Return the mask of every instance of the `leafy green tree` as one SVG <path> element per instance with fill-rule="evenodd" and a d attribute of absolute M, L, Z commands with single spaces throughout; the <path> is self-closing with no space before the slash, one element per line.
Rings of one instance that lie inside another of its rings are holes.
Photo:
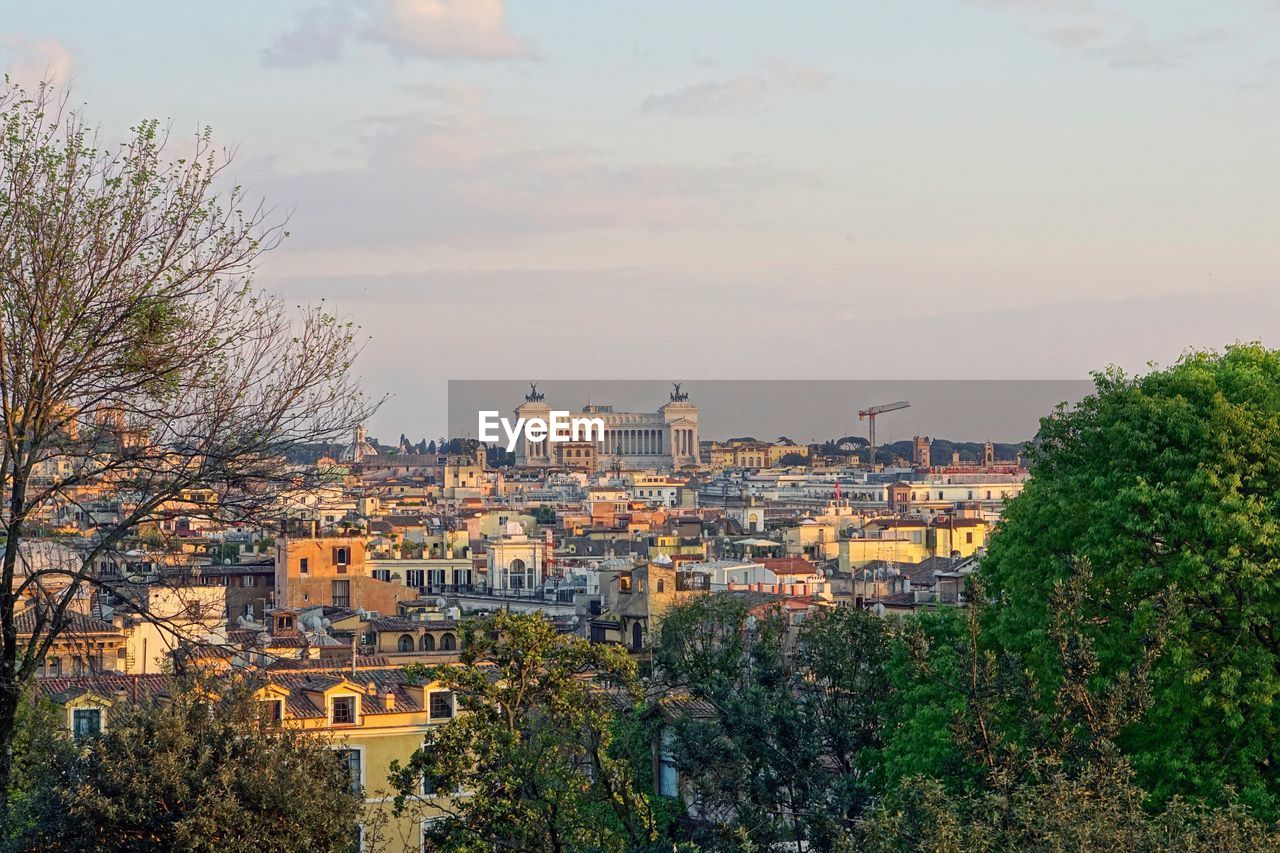
<path fill-rule="evenodd" d="M 964 639 L 967 627 L 965 613 L 952 609 L 917 614 L 908 623 L 900 641 L 895 643 L 886 669 L 894 698 L 889 727 L 891 732 L 880 755 L 880 773 L 884 788 L 891 789 L 908 778 L 921 775 L 936 778 L 953 794 L 968 789 L 975 781 L 979 770 L 954 737 L 953 725 L 965 712 L 965 692 L 957 686 L 962 684 L 966 661 Z"/>
<path fill-rule="evenodd" d="M 875 773 L 890 689 L 886 667 L 891 654 L 891 625 L 860 609 L 836 609 L 811 615 L 795 635 L 780 607 L 735 594 L 704 596 L 674 609 L 664 617 L 655 657 L 662 678 L 673 692 L 703 700 L 713 711 L 708 715 L 679 717 L 672 723 L 672 748 L 678 769 L 687 778 L 695 812 L 717 818 L 717 836 L 711 843 L 767 845 L 785 841 L 827 849 L 841 843 L 876 792 Z"/>
<path fill-rule="evenodd" d="M 1280 832 L 1237 805 L 1218 808 L 1176 798 L 1154 815 L 1146 809 L 1147 793 L 1134 782 L 1132 771 L 1122 759 L 1086 767 L 1079 776 L 1058 772 L 1044 779 L 1017 786 L 1008 792 L 983 790 L 956 795 L 937 779 L 914 776 L 890 792 L 858 828 L 857 849 L 873 851 L 923 850 L 956 853 L 975 851 L 1157 850 L 1233 852 L 1275 849 L 1280 845 Z"/>
<path fill-rule="evenodd" d="M 454 719 L 434 731 L 429 742 L 406 762 L 392 766 L 398 809 L 443 808 L 447 816 L 428 825 L 431 841 L 442 849 L 565 850 L 622 850 L 647 848 L 657 841 L 657 829 L 648 800 L 635 788 L 631 763 L 614 742 L 615 707 L 636 701 L 636 663 L 620 647 L 592 644 L 579 637 L 561 634 L 540 614 L 513 614 L 502 610 L 491 619 L 464 623 L 461 666 L 417 667 L 416 676 L 441 683 L 455 694 L 459 712 Z M 466 792 L 450 799 L 434 798 L 435 792 Z"/>
<path fill-rule="evenodd" d="M 36 696 L 34 686 L 28 686 L 17 709 L 13 746 L 13 770 L 7 800 L 13 804 L 7 821 L 0 822 L 0 850 L 21 849 L 21 839 L 28 836 L 34 827 L 33 818 L 35 810 L 31 799 L 41 796 L 41 787 L 51 763 L 64 759 L 74 747 L 69 739 L 55 735 L 65 724 L 65 716 L 53 702 Z"/>
<path fill-rule="evenodd" d="M 556 521 L 556 514 L 554 508 L 544 504 L 534 508 L 532 514 L 536 522 L 540 525 L 547 526 L 554 525 Z"/>
<path fill-rule="evenodd" d="M 1132 760 L 1140 783 L 1161 802 L 1177 794 L 1218 797 L 1230 786 L 1264 814 L 1275 814 L 1280 780 L 1280 578 L 1280 355 L 1256 345 L 1239 345 L 1220 353 L 1195 352 L 1168 368 L 1132 378 L 1114 369 L 1095 376 L 1095 392 L 1073 409 L 1063 408 L 1044 420 L 1029 461 L 1033 476 L 1022 495 L 1010 503 L 981 570 L 997 603 L 987 614 L 997 646 L 1020 656 L 1038 678 L 1038 697 L 1043 708 L 1058 688 L 1049 601 L 1054 583 L 1078 575 L 1080 555 L 1092 566 L 1083 625 L 1099 657 L 1095 681 L 1108 682 L 1138 666 L 1165 595 L 1176 618 L 1169 626 L 1168 649 L 1152 671 L 1152 709 L 1115 739 Z"/>
<path fill-rule="evenodd" d="M 47 726 L 23 744 L 24 754 L 18 763 L 21 791 L 13 800 L 17 849 L 75 851 L 281 851 L 349 850 L 362 804 L 332 746 L 321 736 L 292 727 L 270 726 L 261 712 L 248 681 L 179 688 L 168 699 L 112 706 L 102 734 L 72 742 L 56 726 Z"/>
<path fill-rule="evenodd" d="M 1280 841 L 1280 828 L 1260 820 L 1239 802 L 1222 807 L 1176 798 L 1153 810 L 1148 808 L 1150 797 L 1135 781 L 1132 765 L 1116 746 L 1117 736 L 1151 709 L 1153 665 L 1160 659 L 1173 616 L 1163 601 L 1154 631 L 1144 640 L 1144 652 L 1130 672 L 1099 679 L 1099 658 L 1084 614 L 1091 609 L 1092 570 L 1087 561 L 1074 561 L 1072 577 L 1055 584 L 1048 601 L 1056 689 L 1047 708 L 1036 701 L 1036 678 L 1015 658 L 990 650 L 982 628 L 985 594 L 979 581 L 970 590 L 971 607 L 946 619 L 948 631 L 923 633 L 937 623 L 912 627 L 905 646 L 916 663 L 916 679 L 940 686 L 925 703 L 952 714 L 948 730 L 961 760 L 958 786 L 946 764 L 940 773 L 911 775 L 889 786 L 858 829 L 858 845 L 869 849 L 988 850 L 1177 849 L 1198 850 L 1249 850 L 1274 848 Z"/>

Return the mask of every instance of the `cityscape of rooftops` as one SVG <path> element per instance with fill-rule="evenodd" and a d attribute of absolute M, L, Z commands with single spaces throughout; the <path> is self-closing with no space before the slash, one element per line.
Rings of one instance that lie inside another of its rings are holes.
<path fill-rule="evenodd" d="M 562 0 L 229 0 L 209 7 L 58 0 L 6 7 L 0 35 L 0 851 L 617 851 L 1280 851 L 1280 380 L 1277 200 L 1280 196 L 1280 6 L 1270 0 L 925 0 L 917 5 L 753 0 L 590 5 Z"/>

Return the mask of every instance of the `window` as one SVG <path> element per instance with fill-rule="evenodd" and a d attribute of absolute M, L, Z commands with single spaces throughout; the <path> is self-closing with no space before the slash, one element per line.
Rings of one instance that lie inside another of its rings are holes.
<path fill-rule="evenodd" d="M 271 724 L 278 724 L 282 722 L 284 701 L 283 699 L 274 699 L 260 700 L 262 721 Z"/>
<path fill-rule="evenodd" d="M 333 560 L 336 566 L 347 566 L 350 562 L 350 549 L 345 546 L 333 548 Z"/>
<path fill-rule="evenodd" d="M 665 797 L 679 797 L 677 770 L 672 746 L 674 738 L 669 728 L 662 731 L 659 765 L 658 794 Z"/>
<path fill-rule="evenodd" d="M 451 719 L 454 715 L 454 701 L 452 692 L 445 691 L 431 693 L 429 699 L 429 714 L 431 719 Z"/>
<path fill-rule="evenodd" d="M 413 588 L 421 587 L 425 585 L 425 572 L 421 569 L 408 569 L 406 572 L 406 586 Z"/>
<path fill-rule="evenodd" d="M 512 560 L 509 567 L 509 580 L 508 587 L 514 589 L 520 589 L 524 588 L 524 576 L 526 569 L 526 565 L 524 561 L 518 558 Z"/>
<path fill-rule="evenodd" d="M 362 757 L 360 749 L 338 749 L 339 758 L 343 763 L 349 778 L 352 792 L 358 794 L 362 787 Z M 362 826 L 360 830 L 362 835 Z"/>
<path fill-rule="evenodd" d="M 444 633 L 440 639 L 440 649 L 446 651 L 452 651 L 457 649 L 457 644 L 455 635 L 452 633 Z"/>
<path fill-rule="evenodd" d="M 664 592 L 665 585 L 663 579 L 658 579 L 656 583 L 656 591 L 660 594 Z"/>
<path fill-rule="evenodd" d="M 73 736 L 77 738 L 99 734 L 101 730 L 101 709 L 94 708 L 78 709 L 73 711 Z"/>
<path fill-rule="evenodd" d="M 308 574 L 309 570 L 309 562 L 308 558 L 300 558 L 299 566 L 299 570 L 300 574 Z"/>
<path fill-rule="evenodd" d="M 420 645 L 421 651 L 435 651 L 435 641 L 434 636 L 428 633 L 424 633 L 421 638 Z"/>
<path fill-rule="evenodd" d="M 437 794 L 438 786 L 437 788 L 436 780 L 429 775 L 424 773 L 421 778 L 421 792 L 423 796 L 433 796 Z M 424 751 L 430 750 L 434 744 L 433 736 L 429 735 L 424 739 L 423 746 Z"/>
<path fill-rule="evenodd" d="M 412 652 L 414 649 L 414 640 L 412 636 L 408 634 L 403 634 L 398 638 L 397 648 L 399 652 Z"/>
<path fill-rule="evenodd" d="M 973 532 L 966 532 L 966 544 L 973 544 Z"/>
<path fill-rule="evenodd" d="M 49 676 L 56 677 L 61 675 L 61 657 L 50 657 L 46 663 L 46 674 Z"/>
<path fill-rule="evenodd" d="M 332 593 L 331 597 L 333 606 L 338 607 L 350 607 L 350 580 L 336 580 L 332 582 Z"/>
<path fill-rule="evenodd" d="M 246 575 L 242 577 L 242 587 L 254 587 L 256 580 L 254 576 L 250 575 Z"/>
<path fill-rule="evenodd" d="M 350 725 L 356 723 L 356 697 L 352 696 L 333 697 L 332 704 L 332 724 L 337 725 L 345 724 Z"/>

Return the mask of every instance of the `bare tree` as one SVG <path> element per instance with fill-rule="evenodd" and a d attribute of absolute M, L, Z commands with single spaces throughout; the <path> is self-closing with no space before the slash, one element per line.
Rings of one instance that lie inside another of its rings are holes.
<path fill-rule="evenodd" d="M 119 145 L 104 145 L 69 102 L 43 86 L 32 95 L 6 83 L 0 90 L 0 530 L 4 538 L 0 578 L 0 798 L 8 794 L 15 712 L 21 692 L 72 615 L 76 600 L 113 582 L 99 571 L 101 560 L 140 532 L 182 516 L 224 523 L 258 523 L 275 509 L 281 492 L 308 488 L 310 472 L 284 462 L 287 451 L 302 443 L 334 441 L 373 410 L 353 385 L 348 370 L 357 351 L 355 327 L 315 308 L 291 308 L 251 287 L 256 262 L 284 236 L 282 220 L 261 204 L 249 204 L 242 188 L 224 185 L 231 152 L 217 148 L 207 130 L 196 137 L 192 155 L 175 160 L 165 154 L 166 132 L 154 121 L 143 122 Z M 49 528 L 70 522 L 85 531 L 47 548 Z"/>

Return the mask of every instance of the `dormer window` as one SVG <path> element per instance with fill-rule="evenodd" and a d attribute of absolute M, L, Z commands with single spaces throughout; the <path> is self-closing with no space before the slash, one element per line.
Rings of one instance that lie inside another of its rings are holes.
<path fill-rule="evenodd" d="M 101 708 L 83 708 L 74 710 L 72 715 L 73 731 L 73 736 L 78 739 L 82 737 L 97 735 L 101 733 L 102 712 Z"/>
<path fill-rule="evenodd" d="M 443 720 L 452 719 L 454 715 L 454 697 L 451 691 L 440 691 L 429 694 L 429 715 L 432 720 Z"/>
<path fill-rule="evenodd" d="M 263 722 L 272 725 L 277 725 L 281 723 L 283 718 L 284 699 L 273 698 L 260 701 L 261 715 Z"/>
<path fill-rule="evenodd" d="M 332 698 L 332 710 L 331 721 L 333 725 L 354 725 L 356 721 L 356 696 L 341 696 Z"/>

